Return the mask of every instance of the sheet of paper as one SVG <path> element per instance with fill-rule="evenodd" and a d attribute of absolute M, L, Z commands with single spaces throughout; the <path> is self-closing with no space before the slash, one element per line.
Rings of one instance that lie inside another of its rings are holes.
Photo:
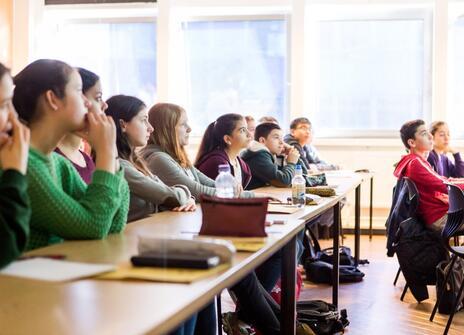
<path fill-rule="evenodd" d="M 269 202 L 267 211 L 268 213 L 279 214 L 292 214 L 300 210 L 302 208 L 295 205 L 280 204 L 274 203 L 270 203 Z"/>
<path fill-rule="evenodd" d="M 33 258 L 31 259 L 16 261 L 0 271 L 0 275 L 5 275 L 26 278 L 30 279 L 56 282 L 67 281 L 81 278 L 94 276 L 106 272 L 113 271 L 116 266 L 104 264 L 94 264 L 74 262 L 69 261 L 44 258 Z"/>

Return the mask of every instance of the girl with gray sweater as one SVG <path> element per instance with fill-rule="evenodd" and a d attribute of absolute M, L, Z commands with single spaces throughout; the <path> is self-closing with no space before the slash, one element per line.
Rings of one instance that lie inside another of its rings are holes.
<path fill-rule="evenodd" d="M 184 109 L 177 105 L 166 103 L 158 103 L 151 108 L 148 116 L 150 125 L 155 129 L 148 141 L 148 144 L 141 152 L 151 172 L 157 175 L 168 185 L 172 185 L 181 184 L 186 186 L 194 197 L 198 200 L 201 194 L 213 196 L 216 192 L 214 180 L 210 178 L 193 166 L 188 157 L 186 150 L 189 140 L 191 129 L 188 123 L 187 115 Z M 242 191 L 239 197 L 253 197 L 253 192 L 246 191 Z"/>
<path fill-rule="evenodd" d="M 117 95 L 110 98 L 107 102 L 109 108 L 104 112 L 108 115 L 113 117 L 117 128 L 117 147 L 121 165 L 124 169 L 124 173 L 130 189 L 130 205 L 128 221 L 133 221 L 147 216 L 158 211 L 158 206 L 167 207 L 174 211 L 194 211 L 196 207 L 188 187 L 180 184 L 174 184 L 170 187 L 164 183 L 148 169 L 144 160 L 136 153 L 135 149 L 145 146 L 150 135 L 154 131 L 148 122 L 148 115 L 146 105 L 136 97 L 121 95 Z"/>

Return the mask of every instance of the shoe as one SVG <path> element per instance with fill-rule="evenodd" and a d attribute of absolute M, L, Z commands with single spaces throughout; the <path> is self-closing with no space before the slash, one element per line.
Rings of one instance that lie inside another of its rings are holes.
<path fill-rule="evenodd" d="M 314 332 L 307 324 L 303 323 L 297 323 L 296 328 L 296 335 L 316 335 Z"/>
<path fill-rule="evenodd" d="M 237 313 L 232 312 L 222 313 L 222 324 L 224 332 L 228 335 L 256 335 L 255 330 L 250 326 L 238 319 Z"/>

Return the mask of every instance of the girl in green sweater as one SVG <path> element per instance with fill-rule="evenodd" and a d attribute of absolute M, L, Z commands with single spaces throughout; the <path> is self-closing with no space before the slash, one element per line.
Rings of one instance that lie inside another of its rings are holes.
<path fill-rule="evenodd" d="M 29 142 L 29 130 L 18 121 L 16 114 L 12 105 L 13 89 L 13 82 L 8 70 L 4 65 L 0 63 L 0 268 L 8 264 L 22 252 L 26 245 L 29 228 L 30 211 L 29 198 L 27 194 L 27 181 L 25 175 L 27 166 L 27 162 Z"/>
<path fill-rule="evenodd" d="M 27 249 L 37 248 L 68 239 L 104 239 L 108 234 L 121 232 L 126 224 L 129 199 L 129 190 L 116 158 L 116 135 L 114 121 L 103 114 L 88 112 L 89 102 L 83 94 L 81 78 L 77 70 L 60 61 L 42 59 L 31 63 L 14 78 L 15 87 L 13 103 L 19 115 L 29 126 L 31 133 L 31 139 L 27 177 L 29 184 L 28 189 L 32 211 L 30 226 L 31 232 Z M 80 177 L 77 171 L 67 159 L 53 152 L 62 138 L 69 133 L 75 133 L 87 140 L 96 153 L 96 170 L 92 177 L 92 182 L 87 186 Z"/>

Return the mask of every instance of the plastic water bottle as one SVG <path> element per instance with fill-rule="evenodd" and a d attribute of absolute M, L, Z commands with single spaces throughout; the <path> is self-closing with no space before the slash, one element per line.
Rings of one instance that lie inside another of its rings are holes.
<path fill-rule="evenodd" d="M 295 170 L 295 175 L 292 180 L 292 204 L 297 205 L 301 207 L 305 205 L 305 191 L 306 191 L 305 187 L 306 185 L 305 180 L 302 174 L 302 169 L 301 165 L 297 164 Z"/>
<path fill-rule="evenodd" d="M 230 166 L 227 164 L 223 164 L 218 166 L 219 173 L 215 180 L 216 196 L 223 198 L 234 198 L 234 191 L 236 183 L 236 179 L 232 175 L 230 171 Z"/>

